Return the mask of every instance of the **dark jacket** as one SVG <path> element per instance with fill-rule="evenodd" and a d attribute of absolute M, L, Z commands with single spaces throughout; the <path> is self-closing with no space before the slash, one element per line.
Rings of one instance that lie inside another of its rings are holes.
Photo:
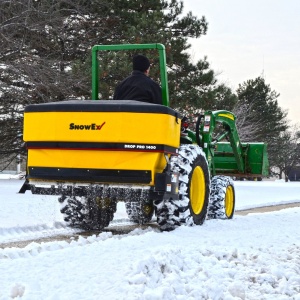
<path fill-rule="evenodd" d="M 154 81 L 141 71 L 134 70 L 130 76 L 125 79 L 116 87 L 115 92 L 113 99 L 116 100 L 135 100 L 152 103 L 157 104 L 162 104 L 162 92 L 160 86 Z"/>

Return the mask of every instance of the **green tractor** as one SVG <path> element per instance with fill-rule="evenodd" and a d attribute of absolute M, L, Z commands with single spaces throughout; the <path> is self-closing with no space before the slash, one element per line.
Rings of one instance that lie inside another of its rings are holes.
<path fill-rule="evenodd" d="M 28 152 L 26 181 L 20 191 L 24 193 L 29 188 L 33 194 L 58 195 L 65 221 L 71 226 L 86 230 L 103 229 L 112 221 L 119 201 L 124 201 L 129 220 L 141 225 L 150 222 L 155 214 L 159 227 L 163 230 L 172 230 L 183 224 L 192 225 L 201 225 L 208 218 L 230 219 L 234 216 L 235 200 L 235 192 L 232 177 L 268 176 L 268 161 L 265 143 L 241 143 L 235 124 L 235 116 L 230 112 L 224 110 L 216 111 L 207 111 L 197 119 L 195 131 L 190 130 L 184 118 L 175 110 L 169 107 L 169 99 L 165 47 L 161 44 L 137 44 L 135 45 L 95 45 L 92 50 L 92 100 L 75 100 L 29 105 L 24 110 L 24 138 Z M 159 55 L 163 105 L 152 104 L 131 100 L 98 100 L 99 63 L 98 58 L 99 51 L 137 50 L 138 49 L 156 49 Z"/>

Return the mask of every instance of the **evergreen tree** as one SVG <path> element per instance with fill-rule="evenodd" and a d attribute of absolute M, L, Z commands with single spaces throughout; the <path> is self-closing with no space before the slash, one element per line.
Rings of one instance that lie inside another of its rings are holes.
<path fill-rule="evenodd" d="M 122 24 L 122 36 L 119 36 L 121 43 L 161 43 L 166 46 L 170 102 L 171 106 L 182 111 L 188 111 L 188 115 L 196 110 L 217 109 L 232 109 L 237 99 L 234 93 L 229 88 L 224 85 L 218 85 L 214 71 L 211 69 L 206 57 L 193 64 L 187 51 L 191 46 L 188 42 L 188 38 L 198 38 L 207 33 L 208 24 L 204 16 L 199 19 L 190 13 L 182 17 L 183 9 L 183 2 L 175 0 L 167 1 L 155 0 L 147 1 L 139 0 L 123 2 L 115 0 L 114 6 Z M 133 53 L 119 54 L 119 55 L 111 53 L 105 59 L 105 54 L 101 53 L 104 57 L 100 58 L 103 67 L 100 80 L 103 98 L 111 98 L 114 90 L 110 89 L 131 72 L 131 58 L 136 52 Z M 143 51 L 143 54 L 149 57 L 152 63 L 151 72 L 151 76 L 157 81 L 159 81 L 158 57 L 156 51 Z M 118 70 L 117 75 L 115 70 Z"/>
<path fill-rule="evenodd" d="M 252 136 L 252 142 L 266 142 L 268 145 L 268 150 L 270 165 L 274 167 L 278 153 L 278 139 L 288 130 L 288 123 L 286 117 L 287 113 L 280 108 L 278 104 L 278 100 L 279 94 L 271 89 L 270 85 L 266 84 L 264 79 L 261 76 L 253 80 L 249 80 L 240 85 L 237 91 L 238 97 L 238 105 L 244 107 L 244 113 L 247 113 L 247 116 L 241 116 L 246 118 L 246 122 L 244 124 L 256 124 L 255 137 L 254 141 Z"/>
<path fill-rule="evenodd" d="M 222 108 L 221 105 L 234 102 L 235 98 L 231 90 L 217 83 L 214 73 L 205 57 L 195 64 L 190 62 L 190 57 L 186 50 L 190 49 L 187 39 L 191 37 L 198 38 L 207 32 L 207 22 L 205 18 L 198 18 L 189 13 L 183 16 L 183 1 L 173 0 L 133 0 L 129 1 L 109 0 L 32 0 L 22 1 L 0 1 L 0 31 L 1 37 L 0 64 L 0 157 L 10 157 L 25 152 L 22 140 L 23 109 L 28 104 L 63 100 L 73 98 L 89 99 L 91 92 L 90 77 L 91 47 L 96 44 L 145 43 L 161 43 L 166 45 L 171 107 L 190 110 Z M 134 53 L 108 53 L 102 57 L 100 75 L 102 98 L 111 98 L 115 85 L 131 71 L 131 58 Z M 158 56 L 153 52 L 147 53 L 153 64 L 151 75 L 154 79 L 159 80 Z"/>

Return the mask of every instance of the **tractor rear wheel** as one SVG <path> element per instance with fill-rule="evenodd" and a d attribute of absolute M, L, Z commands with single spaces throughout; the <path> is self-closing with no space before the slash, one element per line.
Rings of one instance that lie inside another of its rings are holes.
<path fill-rule="evenodd" d="M 179 156 L 171 156 L 171 171 L 175 173 L 179 173 L 179 200 L 170 199 L 167 201 L 156 203 L 157 221 L 161 229 L 170 231 L 183 224 L 188 225 L 202 225 L 206 218 L 209 195 L 210 179 L 207 161 L 204 153 L 200 147 L 196 145 L 182 145 L 179 150 Z"/>
<path fill-rule="evenodd" d="M 90 187 L 87 193 L 87 196 L 63 195 L 58 199 L 61 204 L 61 212 L 64 216 L 64 219 L 69 226 L 86 230 L 100 230 L 108 226 L 113 219 L 115 211 L 116 213 L 117 204 L 116 200 L 111 194 L 109 189 L 105 189 L 101 187 Z"/>
<path fill-rule="evenodd" d="M 213 219 L 232 219 L 234 214 L 235 204 L 235 193 L 233 180 L 227 176 L 218 175 L 213 177 L 211 183 L 210 199 L 208 209 L 208 218 Z"/>
<path fill-rule="evenodd" d="M 133 189 L 129 195 L 130 196 L 125 199 L 125 206 L 127 214 L 130 220 L 131 221 L 138 224 L 144 224 L 150 222 L 153 216 L 154 211 L 154 207 L 153 202 L 149 200 L 150 190 L 146 190 L 140 189 L 135 190 Z"/>

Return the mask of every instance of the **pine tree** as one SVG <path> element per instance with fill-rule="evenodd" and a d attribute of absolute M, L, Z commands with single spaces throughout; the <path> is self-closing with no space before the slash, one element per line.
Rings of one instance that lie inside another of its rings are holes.
<path fill-rule="evenodd" d="M 207 22 L 205 17 L 198 18 L 189 13 L 183 16 L 183 1 L 173 0 L 133 0 L 129 1 L 109 0 L 32 0 L 22 1 L 0 1 L 0 30 L 1 38 L 0 58 L 1 62 L 0 69 L 0 157 L 10 157 L 25 152 L 22 140 L 23 109 L 27 104 L 56 101 L 74 98 L 89 99 L 91 94 L 91 72 L 90 68 L 91 58 L 91 47 L 96 44 L 145 43 L 161 43 L 166 46 L 171 107 L 192 111 L 203 109 L 222 108 L 221 105 L 234 102 L 235 98 L 230 89 L 218 84 L 206 58 L 194 64 L 190 61 L 190 56 L 186 52 L 191 46 L 188 42 L 188 37 L 198 38 L 207 32 Z M 116 84 L 131 72 L 131 58 L 133 54 L 108 53 L 102 57 L 100 75 L 102 98 L 111 98 Z M 159 80 L 158 56 L 150 51 L 149 56 L 153 65 L 151 76 Z"/>
<path fill-rule="evenodd" d="M 244 112 L 248 114 L 242 117 L 246 118 L 244 125 L 251 124 L 256 124 L 255 137 L 254 141 L 252 136 L 252 142 L 267 142 L 270 165 L 274 166 L 279 149 L 278 148 L 278 140 L 288 129 L 287 113 L 280 108 L 278 104 L 278 100 L 279 94 L 275 91 L 271 89 L 270 85 L 266 84 L 264 79 L 261 76 L 253 80 L 249 80 L 240 85 L 237 91 L 238 97 L 238 105 L 244 107 Z"/>
<path fill-rule="evenodd" d="M 214 71 L 211 69 L 206 57 L 195 63 L 191 62 L 190 55 L 186 52 L 191 46 L 188 42 L 188 38 L 198 38 L 207 33 L 208 24 L 205 17 L 197 18 L 190 11 L 187 15 L 183 16 L 183 2 L 175 0 L 170 1 L 152 0 L 146 2 L 142 0 L 126 1 L 126 2 L 115 0 L 114 5 L 122 26 L 122 36 L 120 36 L 120 43 L 161 43 L 166 46 L 170 102 L 171 106 L 180 110 L 190 113 L 196 110 L 213 109 L 232 109 L 237 99 L 234 93 L 227 87 L 223 85 L 218 85 Z M 103 58 L 102 64 L 104 69 L 101 74 L 102 89 L 104 97 L 112 97 L 113 91 L 108 89 L 114 86 L 130 72 L 131 63 L 131 57 L 135 52 L 124 56 L 120 54 L 119 59 L 115 54 L 111 54 L 107 58 Z M 157 81 L 159 81 L 158 57 L 156 51 L 145 51 L 142 53 L 149 57 L 154 67 L 151 70 L 151 76 Z M 114 74 L 115 69 L 119 72 Z M 114 56 L 114 60 L 110 59 Z"/>

